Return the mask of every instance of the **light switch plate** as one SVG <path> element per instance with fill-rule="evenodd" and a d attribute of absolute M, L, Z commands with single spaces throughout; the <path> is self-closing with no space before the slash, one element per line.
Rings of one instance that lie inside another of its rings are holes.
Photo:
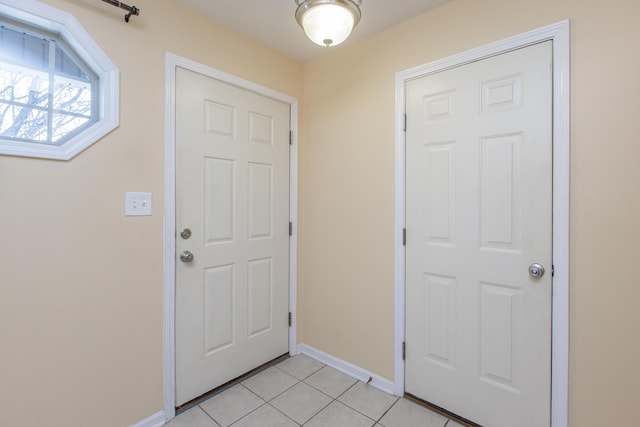
<path fill-rule="evenodd" d="M 152 193 L 138 192 L 125 192 L 125 216 L 150 216 L 152 213 Z"/>

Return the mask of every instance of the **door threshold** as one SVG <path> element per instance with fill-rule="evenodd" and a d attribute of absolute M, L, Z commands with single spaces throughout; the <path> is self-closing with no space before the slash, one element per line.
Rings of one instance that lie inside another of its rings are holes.
<path fill-rule="evenodd" d="M 406 392 L 403 397 L 426 408 L 430 410 L 446 417 L 466 427 L 482 427 L 481 425 L 473 422 L 457 415 L 445 409 L 435 405 L 429 402 L 412 395 Z"/>
<path fill-rule="evenodd" d="M 238 377 L 203 394 L 179 406 L 175 407 L 175 411 L 176 415 L 186 411 L 212 397 L 239 383 L 256 374 L 289 358 L 289 353 L 286 353 L 278 357 L 257 367 Z"/>

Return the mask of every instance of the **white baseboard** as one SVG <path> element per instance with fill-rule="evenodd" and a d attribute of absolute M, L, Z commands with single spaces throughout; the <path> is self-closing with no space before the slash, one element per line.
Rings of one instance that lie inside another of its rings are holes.
<path fill-rule="evenodd" d="M 393 382 L 343 360 L 335 357 L 305 344 L 299 344 L 297 347 L 297 353 L 306 355 L 360 381 L 367 382 L 371 379 L 369 385 L 390 394 L 394 394 L 394 384 Z"/>
<path fill-rule="evenodd" d="M 130 427 L 160 427 L 164 425 L 166 421 L 165 418 L 165 411 L 160 411 L 147 418 L 136 423 L 131 425 Z"/>

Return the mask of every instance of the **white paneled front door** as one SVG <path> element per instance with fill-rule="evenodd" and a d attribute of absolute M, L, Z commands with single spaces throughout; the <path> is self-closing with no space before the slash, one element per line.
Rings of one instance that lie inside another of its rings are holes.
<path fill-rule="evenodd" d="M 176 262 L 176 407 L 269 361 L 288 352 L 289 232 L 289 150 L 290 106 L 198 73 L 180 68 L 176 71 L 176 249 L 179 258 Z"/>
<path fill-rule="evenodd" d="M 552 195 L 552 43 L 545 42 L 412 80 L 406 84 L 407 133 L 406 140 L 406 392 L 486 427 L 541 427 L 550 425 L 551 381 Z M 533 264 L 541 264 L 547 271 L 542 277 L 533 277 L 537 271 L 530 271 Z"/>

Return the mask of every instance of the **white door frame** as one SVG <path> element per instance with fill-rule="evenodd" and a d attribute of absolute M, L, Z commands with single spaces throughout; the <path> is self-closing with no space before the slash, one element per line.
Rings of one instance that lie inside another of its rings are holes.
<path fill-rule="evenodd" d="M 175 122 L 176 102 L 175 98 L 176 68 L 179 67 L 196 72 L 258 94 L 290 105 L 290 124 L 292 135 L 290 150 L 290 208 L 289 217 L 293 225 L 289 251 L 289 309 L 293 320 L 289 332 L 289 353 L 294 356 L 297 346 L 296 340 L 297 256 L 297 196 L 298 182 L 297 177 L 298 165 L 297 161 L 298 143 L 298 99 L 285 94 L 170 53 L 166 53 L 165 62 L 165 145 L 164 233 L 163 243 L 164 251 L 164 342 L 163 346 L 164 360 L 164 413 L 167 421 L 175 417 L 175 305 L 176 217 L 175 213 L 176 205 L 176 147 Z"/>
<path fill-rule="evenodd" d="M 569 284 L 569 255 L 570 127 L 570 67 L 569 20 L 560 22 L 401 72 L 396 74 L 396 97 L 395 212 L 395 254 L 394 351 L 395 355 L 394 372 L 394 394 L 401 396 L 405 390 L 405 366 L 402 349 L 405 335 L 405 265 L 406 255 L 403 243 L 403 230 L 405 226 L 405 135 L 404 129 L 405 101 L 405 85 L 407 81 L 536 43 L 553 40 L 553 260 L 554 270 L 552 298 L 552 354 L 551 427 L 568 427 L 568 394 Z"/>

